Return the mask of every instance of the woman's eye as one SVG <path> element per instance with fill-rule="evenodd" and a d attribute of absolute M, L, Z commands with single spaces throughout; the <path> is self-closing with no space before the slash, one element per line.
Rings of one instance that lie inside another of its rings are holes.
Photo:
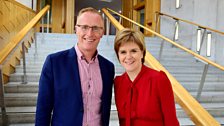
<path fill-rule="evenodd" d="M 138 51 L 134 49 L 130 51 L 134 53 Z"/>
<path fill-rule="evenodd" d="M 125 54 L 127 52 L 125 51 L 120 51 L 120 54 Z"/>

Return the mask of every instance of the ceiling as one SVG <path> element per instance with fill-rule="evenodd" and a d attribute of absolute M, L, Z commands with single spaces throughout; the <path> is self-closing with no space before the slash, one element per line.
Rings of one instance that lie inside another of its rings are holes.
<path fill-rule="evenodd" d="M 77 15 L 78 11 L 83 8 L 86 7 L 92 7 L 97 9 L 98 10 L 99 10 L 103 8 L 109 8 L 117 12 L 121 11 L 121 0 L 75 0 L 75 8 L 76 8 L 75 12 L 76 14 L 74 15 Z"/>

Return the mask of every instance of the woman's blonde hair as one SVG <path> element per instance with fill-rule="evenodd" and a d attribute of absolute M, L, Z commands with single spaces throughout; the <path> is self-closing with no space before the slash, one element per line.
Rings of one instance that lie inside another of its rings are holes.
<path fill-rule="evenodd" d="M 125 29 L 120 30 L 116 35 L 114 42 L 114 49 L 119 60 L 118 52 L 121 45 L 125 43 L 132 42 L 138 45 L 141 51 L 143 51 L 143 54 L 142 63 L 144 63 L 144 59 L 146 52 L 146 48 L 144 39 L 144 35 L 139 31 L 128 28 L 123 28 Z"/>

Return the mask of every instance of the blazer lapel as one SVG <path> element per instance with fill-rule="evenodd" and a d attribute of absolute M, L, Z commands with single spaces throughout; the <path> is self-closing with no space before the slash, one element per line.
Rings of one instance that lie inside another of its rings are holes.
<path fill-rule="evenodd" d="M 71 69 L 73 69 L 71 74 L 74 75 L 74 83 L 75 89 L 74 89 L 77 94 L 78 94 L 77 96 L 82 104 L 83 107 L 83 105 L 82 92 L 80 78 L 78 64 L 76 52 L 74 47 L 72 47 L 69 51 L 69 58 L 71 61 L 70 60 Z"/>
<path fill-rule="evenodd" d="M 102 95 L 104 100 L 105 94 L 107 92 L 104 92 L 108 90 L 106 90 L 107 88 L 107 84 L 106 84 L 108 81 L 108 73 L 106 72 L 106 68 L 107 69 L 103 59 L 102 59 L 100 55 L 98 57 L 100 68 L 102 79 L 103 93 Z"/>

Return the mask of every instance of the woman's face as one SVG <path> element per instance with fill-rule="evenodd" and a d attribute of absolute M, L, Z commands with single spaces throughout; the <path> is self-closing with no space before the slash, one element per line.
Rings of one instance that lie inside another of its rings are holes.
<path fill-rule="evenodd" d="M 143 52 L 136 43 L 132 42 L 128 42 L 121 44 L 121 46 L 119 47 L 118 54 L 119 60 L 122 66 L 125 68 L 126 72 L 130 72 L 135 73 L 136 71 L 136 74 L 141 70 L 143 54 Z"/>

